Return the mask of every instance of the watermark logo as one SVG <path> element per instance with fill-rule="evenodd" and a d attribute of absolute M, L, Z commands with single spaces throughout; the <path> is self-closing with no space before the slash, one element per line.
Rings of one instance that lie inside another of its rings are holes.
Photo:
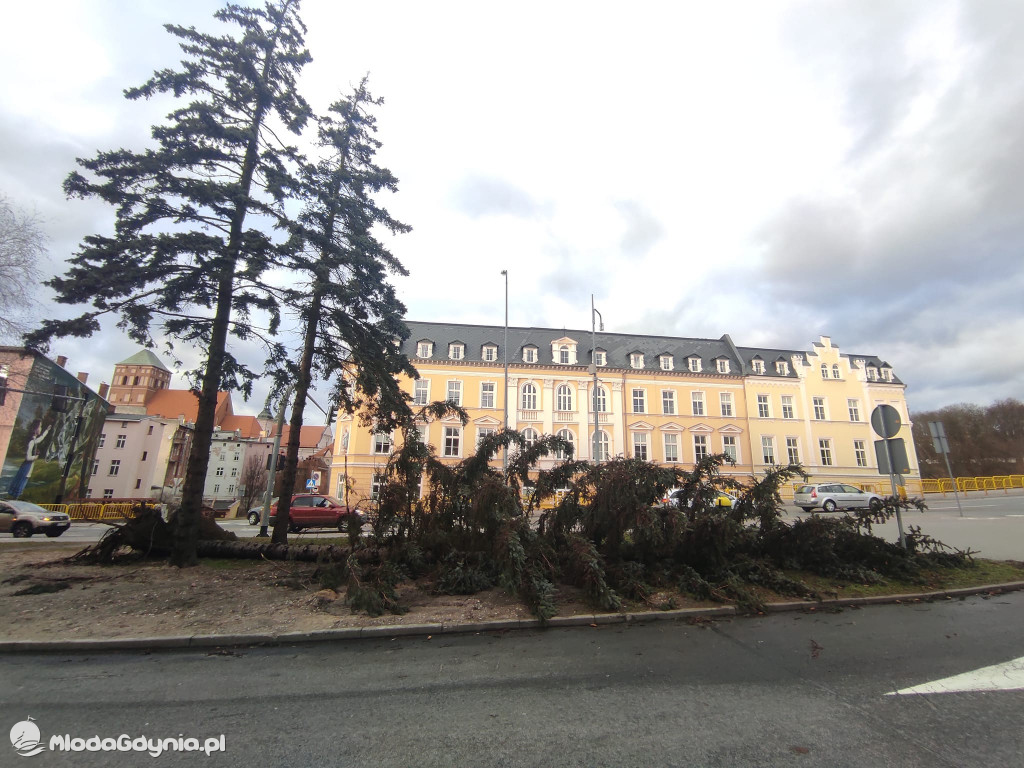
<path fill-rule="evenodd" d="M 179 734 L 175 737 L 155 738 L 144 735 L 133 736 L 128 734 L 121 734 L 115 737 L 102 737 L 96 735 L 86 738 L 65 734 L 55 734 L 49 738 L 49 751 L 62 752 L 144 752 L 155 758 L 167 752 L 201 752 L 208 756 L 215 752 L 226 752 L 226 743 L 224 734 L 203 739 L 189 737 Z M 12 727 L 10 734 L 12 745 L 20 757 L 35 756 L 47 748 L 41 741 L 41 733 L 33 718 L 30 716 Z"/>
<path fill-rule="evenodd" d="M 33 756 L 44 750 L 40 742 L 40 731 L 30 715 L 23 721 L 16 723 L 9 732 L 12 745 L 21 757 Z"/>

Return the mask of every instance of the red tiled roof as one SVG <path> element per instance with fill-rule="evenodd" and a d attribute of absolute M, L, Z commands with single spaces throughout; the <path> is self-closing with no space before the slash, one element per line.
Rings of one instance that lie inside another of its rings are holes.
<path fill-rule="evenodd" d="M 302 426 L 300 432 L 300 436 L 299 440 L 301 448 L 315 448 L 319 443 L 328 427 L 322 426 Z M 284 425 L 282 432 L 281 442 L 282 446 L 287 445 L 290 433 L 290 425 Z M 276 426 L 271 427 L 271 435 L 276 434 Z"/>
<path fill-rule="evenodd" d="M 147 414 L 173 419 L 183 416 L 187 422 L 195 422 L 198 410 L 198 400 L 195 394 L 190 390 L 163 389 L 158 391 L 153 394 L 146 406 Z M 230 393 L 223 391 L 218 394 L 215 424 L 219 424 L 227 417 L 232 417 Z"/>
<path fill-rule="evenodd" d="M 233 431 L 237 430 L 242 438 L 259 438 L 262 428 L 256 417 L 250 416 L 237 416 L 233 415 L 225 417 L 219 426 L 222 431 Z"/>

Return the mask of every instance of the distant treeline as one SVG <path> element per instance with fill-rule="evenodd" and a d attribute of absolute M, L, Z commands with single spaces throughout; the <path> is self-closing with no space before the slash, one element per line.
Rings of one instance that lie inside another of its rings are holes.
<path fill-rule="evenodd" d="M 923 478 L 936 478 L 948 476 L 943 457 L 934 450 L 927 422 L 939 421 L 943 422 L 950 449 L 949 457 L 954 477 L 1024 474 L 1024 403 L 1012 398 L 998 401 L 987 407 L 970 404 L 956 404 L 932 411 L 912 413 L 914 441 Z"/>

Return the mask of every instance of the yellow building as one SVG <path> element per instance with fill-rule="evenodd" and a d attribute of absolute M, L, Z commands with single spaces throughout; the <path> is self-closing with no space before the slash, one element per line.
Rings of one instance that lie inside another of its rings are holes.
<path fill-rule="evenodd" d="M 899 436 L 904 438 L 911 461 L 910 487 L 919 482 L 902 383 L 888 364 L 871 355 L 845 355 L 824 336 L 807 351 L 737 347 L 727 334 L 719 340 L 599 333 L 593 345 L 590 331 L 516 327 L 508 329 L 508 425 L 531 437 L 557 433 L 574 444 L 576 458 L 601 460 L 620 455 L 688 467 L 705 454 L 727 453 L 736 461 L 726 471 L 740 480 L 761 475 L 768 466 L 800 461 L 816 482 L 836 480 L 885 489 L 874 455 L 874 435 L 869 422 L 871 410 L 882 402 L 896 407 L 904 422 Z M 456 418 L 421 424 L 421 432 L 443 461 L 457 463 L 472 453 L 481 436 L 501 429 L 506 415 L 504 327 L 408 321 L 411 333 L 403 348 L 420 375 L 402 383 L 416 407 L 438 400 L 454 400 L 469 412 L 469 421 L 464 427 Z M 345 494 L 345 477 L 352 500 L 375 496 L 375 479 L 395 445 L 395 435 L 375 433 L 359 424 L 358 418 L 342 415 L 338 420 L 332 470 L 338 496 Z M 596 395 L 590 365 L 593 358 L 597 379 Z"/>

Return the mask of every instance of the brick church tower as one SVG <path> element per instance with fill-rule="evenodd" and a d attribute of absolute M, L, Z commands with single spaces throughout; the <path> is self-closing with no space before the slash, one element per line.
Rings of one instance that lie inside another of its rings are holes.
<path fill-rule="evenodd" d="M 113 381 L 110 387 L 108 400 L 117 412 L 146 414 L 146 405 L 155 393 L 168 388 L 172 374 L 151 351 L 144 349 L 115 365 Z"/>

